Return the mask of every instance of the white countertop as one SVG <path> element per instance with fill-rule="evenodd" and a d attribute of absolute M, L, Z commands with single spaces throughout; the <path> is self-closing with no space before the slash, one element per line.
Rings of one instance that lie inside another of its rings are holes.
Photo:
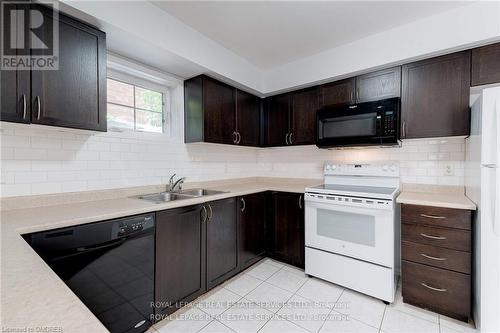
<path fill-rule="evenodd" d="M 430 193 L 422 192 L 402 191 L 399 195 L 396 200 L 398 203 L 407 204 L 448 208 L 470 210 L 476 210 L 476 206 L 465 194 L 461 193 Z"/>
<path fill-rule="evenodd" d="M 21 209 L 5 210 L 0 212 L 1 240 L 1 288 L 2 328 L 18 328 L 61 327 L 63 332 L 107 332 L 107 330 L 91 312 L 22 238 L 22 234 L 127 216 L 201 203 L 231 197 L 266 191 L 280 191 L 302 193 L 306 187 L 321 184 L 320 180 L 273 179 L 269 178 L 230 184 L 224 183 L 218 185 L 212 181 L 207 188 L 226 191 L 229 193 L 157 204 L 127 197 Z"/>

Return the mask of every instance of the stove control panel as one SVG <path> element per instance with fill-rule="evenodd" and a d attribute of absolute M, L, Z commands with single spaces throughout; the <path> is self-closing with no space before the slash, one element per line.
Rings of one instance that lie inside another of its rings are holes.
<path fill-rule="evenodd" d="M 394 161 L 378 162 L 367 162 L 353 163 L 337 162 L 333 161 L 331 162 L 326 162 L 324 166 L 324 175 L 334 175 L 357 176 L 378 176 L 395 177 L 399 177 L 399 162 Z"/>

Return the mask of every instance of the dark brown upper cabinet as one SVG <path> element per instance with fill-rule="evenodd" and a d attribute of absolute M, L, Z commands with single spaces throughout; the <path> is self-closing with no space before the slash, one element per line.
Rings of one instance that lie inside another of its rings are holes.
<path fill-rule="evenodd" d="M 316 129 L 316 112 L 319 107 L 319 95 L 317 87 L 315 87 L 292 92 L 291 95 L 290 122 L 291 128 L 288 140 L 290 145 L 302 145 L 313 144 L 315 143 Z"/>
<path fill-rule="evenodd" d="M 106 131 L 106 39 L 104 33 L 81 22 L 59 13 L 59 69 L 55 71 L 43 70 L 32 70 L 31 75 L 31 93 L 32 123 L 92 130 Z M 42 12 L 46 20 L 52 19 L 52 11 L 42 6 L 36 7 Z M 52 31 L 43 30 L 42 34 L 48 34 Z"/>
<path fill-rule="evenodd" d="M 471 85 L 476 86 L 488 84 L 499 83 L 500 81 L 500 43 L 497 43 L 473 49 L 472 48 L 471 71 Z"/>
<path fill-rule="evenodd" d="M 203 90 L 204 132 L 204 142 L 221 143 L 228 143 L 230 144 L 234 142 L 235 120 L 235 90 L 231 87 L 215 80 L 206 77 L 203 82 Z"/>
<path fill-rule="evenodd" d="M 260 193 L 250 194 L 239 198 L 239 262 L 240 270 L 243 270 L 259 260 L 265 255 L 266 249 L 266 224 L 266 206 L 267 194 L 264 192 Z"/>
<path fill-rule="evenodd" d="M 237 273 L 238 267 L 238 235 L 236 205 L 236 198 L 231 198 L 210 202 L 205 205 L 208 210 L 208 217 L 206 221 L 206 228 L 207 288 L 210 289 Z"/>
<path fill-rule="evenodd" d="M 268 246 L 271 257 L 295 266 L 303 268 L 304 266 L 305 249 L 304 236 L 304 210 L 303 195 L 297 193 L 273 192 L 271 195 L 270 219 L 269 220 Z"/>
<path fill-rule="evenodd" d="M 401 66 L 390 68 L 330 83 L 325 84 L 320 86 L 320 107 L 327 107 L 341 105 L 346 105 L 385 99 L 401 96 Z"/>
<path fill-rule="evenodd" d="M 2 71 L 1 83 L 2 87 L 2 101 L 1 120 L 8 121 L 49 125 L 102 131 L 106 131 L 106 54 L 105 33 L 63 14 L 59 13 L 59 54 L 58 58 L 59 70 Z M 42 13 L 44 20 L 52 20 L 52 10 L 40 5 L 30 5 Z M 48 29 L 39 31 L 42 35 L 52 33 Z"/>
<path fill-rule="evenodd" d="M 468 135 L 470 115 L 469 105 L 470 73 L 470 51 L 464 51 L 404 65 L 402 70 L 401 131 L 402 138 L 419 138 Z"/>
<path fill-rule="evenodd" d="M 398 97 L 401 95 L 401 67 L 400 66 L 366 74 L 356 77 L 356 103 L 360 103 L 385 99 L 389 98 Z"/>
<path fill-rule="evenodd" d="M 272 96 L 265 99 L 265 146 L 301 145 L 314 144 L 315 140 L 316 112 L 319 107 L 319 94 L 318 87 L 315 87 L 296 91 L 289 93 Z"/>
<path fill-rule="evenodd" d="M 350 104 L 355 104 L 355 93 L 356 81 L 354 77 L 343 80 L 333 82 L 325 84 L 320 87 L 320 107 L 341 105 Z"/>
<path fill-rule="evenodd" d="M 31 119 L 30 94 L 30 72 L 23 70 L 4 70 L 0 73 L 1 79 L 1 90 L 0 94 L 1 98 L 1 103 L 0 120 L 5 121 L 23 123 L 30 123 Z"/>
<path fill-rule="evenodd" d="M 265 146 L 283 146 L 288 145 L 288 139 L 290 126 L 289 122 L 290 104 L 290 94 L 287 93 L 273 96 L 266 98 L 264 102 L 265 110 L 264 115 L 264 136 Z"/>
<path fill-rule="evenodd" d="M 156 308 L 157 313 L 170 314 L 188 302 L 195 299 L 206 291 L 206 225 L 205 221 L 207 216 L 206 211 L 201 204 L 180 208 L 161 211 L 156 213 L 156 231 L 155 300 L 165 305 L 163 308 Z"/>
<path fill-rule="evenodd" d="M 261 105 L 261 98 L 246 92 L 240 90 L 236 90 L 236 120 L 237 144 L 244 146 L 259 146 L 260 142 L 260 127 Z"/>
<path fill-rule="evenodd" d="M 105 33 L 59 12 L 58 18 L 59 30 L 59 41 L 58 70 L 2 71 L 2 101 L 1 120 L 57 126 L 102 131 L 106 131 L 106 40 Z M 52 9 L 36 4 L 33 7 L 42 13 L 44 20 L 53 20 Z M 46 34 L 53 33 L 45 24 L 40 32 L 41 39 Z"/>
<path fill-rule="evenodd" d="M 24 123 L 30 123 L 31 118 L 30 97 L 30 70 L 6 70 L 2 69 L 0 75 L 0 97 L 1 106 L 0 104 L 0 120 L 5 121 Z M 10 15 L 5 16 L 6 21 L 4 25 L 5 31 L 4 36 L 8 39 L 7 43 L 11 44 L 10 38 L 12 33 L 10 30 Z M 8 4 L 4 4 L 5 8 L 10 7 L 17 9 L 18 5 L 16 4 Z M 21 49 L 18 46 L 16 50 Z M 17 43 L 17 40 L 13 43 Z"/>
<path fill-rule="evenodd" d="M 200 75 L 184 82 L 185 100 L 185 143 L 206 142 L 213 143 L 258 146 L 260 134 L 260 98 L 239 90 L 219 81 L 204 75 Z"/>

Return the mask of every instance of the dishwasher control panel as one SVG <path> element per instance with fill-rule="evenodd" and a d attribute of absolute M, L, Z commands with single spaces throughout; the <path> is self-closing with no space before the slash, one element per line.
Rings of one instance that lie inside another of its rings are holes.
<path fill-rule="evenodd" d="M 112 234 L 113 238 L 126 236 L 131 234 L 138 233 L 151 228 L 154 228 L 154 214 L 149 214 L 147 215 L 143 215 L 131 218 L 129 217 L 125 219 L 115 221 L 112 230 Z"/>

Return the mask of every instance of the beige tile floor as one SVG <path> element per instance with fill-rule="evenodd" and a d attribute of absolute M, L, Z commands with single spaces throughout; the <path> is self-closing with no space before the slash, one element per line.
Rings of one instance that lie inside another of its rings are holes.
<path fill-rule="evenodd" d="M 395 302 L 387 306 L 381 301 L 373 298 L 319 279 L 307 277 L 302 270 L 270 259 L 265 259 L 204 295 L 184 308 L 174 313 L 171 317 L 156 324 L 148 331 L 152 333 L 193 332 L 207 333 L 212 332 L 223 333 L 228 332 L 247 333 L 330 332 L 433 333 L 468 333 L 477 332 L 472 324 L 464 323 L 403 303 L 400 290 L 398 290 Z"/>

